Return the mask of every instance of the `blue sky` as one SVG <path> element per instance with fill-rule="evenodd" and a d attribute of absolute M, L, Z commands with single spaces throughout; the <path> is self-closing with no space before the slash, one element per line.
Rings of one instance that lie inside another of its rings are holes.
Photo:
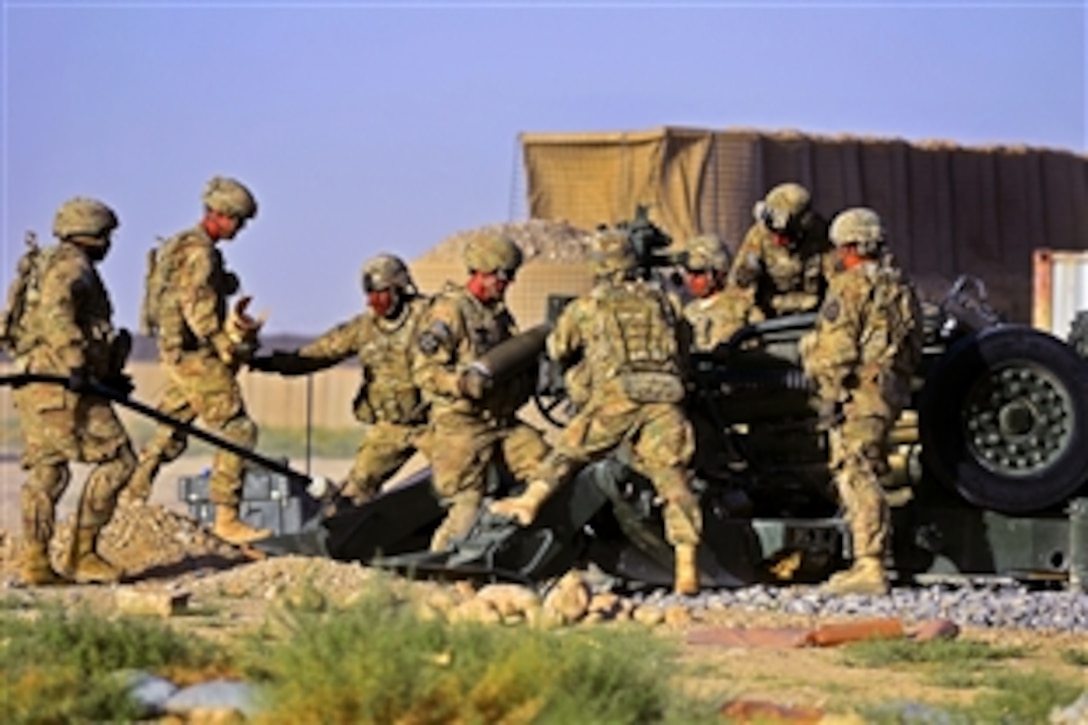
<path fill-rule="evenodd" d="M 966 144 L 1022 144 L 1088 151 L 1086 131 L 1086 2 L 973 2 L 519 3 L 46 2 L 2 0 L 2 280 L 9 282 L 26 228 L 47 238 L 55 208 L 71 195 L 93 195 L 117 208 L 123 224 L 102 270 L 114 298 L 117 324 L 136 328 L 146 252 L 155 240 L 196 223 L 203 184 L 213 174 L 235 175 L 253 187 L 262 206 L 258 219 L 223 250 L 260 308 L 271 310 L 267 331 L 313 334 L 361 309 L 358 267 L 379 250 L 413 259 L 455 231 L 522 218 L 517 143 L 519 131 L 643 130 L 664 125 L 723 128 L 740 126 L 954 141 Z"/>

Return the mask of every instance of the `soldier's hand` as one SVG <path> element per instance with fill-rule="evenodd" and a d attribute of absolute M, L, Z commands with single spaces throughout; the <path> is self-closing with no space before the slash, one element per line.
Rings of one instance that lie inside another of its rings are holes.
<path fill-rule="evenodd" d="M 129 397 L 134 390 L 135 386 L 131 375 L 122 372 L 111 376 L 107 379 L 102 381 L 104 386 L 118 393 L 125 398 Z"/>
<path fill-rule="evenodd" d="M 464 396 L 474 400 L 478 400 L 482 399 L 493 384 L 493 379 L 485 369 L 473 365 L 463 372 L 458 382 L 459 389 Z"/>
<path fill-rule="evenodd" d="M 75 393 L 87 393 L 90 389 L 91 379 L 89 373 L 83 368 L 75 368 L 70 371 L 67 384 L 68 389 Z"/>

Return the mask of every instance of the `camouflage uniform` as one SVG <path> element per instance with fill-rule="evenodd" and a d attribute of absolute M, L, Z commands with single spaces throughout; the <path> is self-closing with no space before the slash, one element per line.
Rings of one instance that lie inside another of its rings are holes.
<path fill-rule="evenodd" d="M 413 375 L 431 409 L 432 450 L 431 461 L 434 488 L 449 512 L 432 539 L 431 550 L 442 551 L 471 528 L 486 491 L 487 466 L 500 454 L 513 477 L 525 481 L 549 450 L 540 432 L 515 416 L 533 390 L 534 378 L 528 375 L 485 390 L 471 390 L 471 364 L 493 347 L 519 333 L 515 321 L 501 300 L 486 304 L 464 287 L 449 283 L 432 303 L 420 327 L 419 346 L 422 354 L 417 356 Z M 465 261 L 469 270 L 483 273 L 501 271 L 512 276 L 521 263 L 521 252 L 512 241 L 499 237 L 482 236 L 471 239 L 465 249 Z"/>
<path fill-rule="evenodd" d="M 209 431 L 243 448 L 253 449 L 257 441 L 257 426 L 248 416 L 236 376 L 242 362 L 253 352 L 254 341 L 247 338 L 228 311 L 228 297 L 238 291 L 239 279 L 225 268 L 222 254 L 203 225 L 199 225 L 165 241 L 158 251 L 164 285 L 157 312 L 157 345 L 168 382 L 157 409 L 184 424 L 201 417 Z M 209 485 L 209 499 L 216 507 L 216 533 L 222 535 L 221 517 L 233 515 L 227 527 L 235 532 L 222 537 L 235 544 L 271 533 L 264 530 L 252 529 L 237 521 L 243 482 L 243 458 L 220 449 L 214 455 Z M 125 494 L 136 500 L 146 500 L 161 466 L 179 457 L 187 447 L 188 435 L 171 425 L 160 425 L 149 443 L 140 451 L 138 466 Z M 256 203 L 248 190 L 237 181 L 216 177 L 210 181 L 204 196 L 205 208 L 246 220 L 256 215 Z"/>
<path fill-rule="evenodd" d="M 749 297 L 737 287 L 722 287 L 716 284 L 712 292 L 706 296 L 697 296 L 684 307 L 683 313 L 691 327 L 692 349 L 696 351 L 710 351 L 730 339 L 733 334 L 747 324 L 750 307 Z M 729 258 L 727 249 L 717 236 L 708 236 L 695 237 L 689 242 L 683 256 L 683 266 L 687 272 L 706 271 L 716 276 L 728 274 Z"/>
<path fill-rule="evenodd" d="M 863 262 L 834 274 L 814 330 L 802 340 L 801 351 L 805 373 L 817 383 L 822 415 L 834 424 L 829 432 L 832 471 L 852 534 L 855 564 L 851 571 L 832 578 L 829 587 L 836 591 L 882 591 L 887 589 L 882 563 L 889 537 L 889 512 L 881 484 L 888 474 L 888 433 L 904 406 L 909 403 L 911 375 L 921 353 L 921 309 L 912 285 L 888 255 L 881 255 L 884 237 L 879 217 L 869 209 L 847 209 L 834 220 L 831 233 L 836 246 L 856 245 Z"/>
<path fill-rule="evenodd" d="M 13 394 L 24 440 L 22 466 L 30 472 L 21 492 L 22 522 L 25 539 L 21 568 L 22 579 L 29 584 L 49 584 L 62 580 L 50 565 L 47 548 L 55 530 L 55 506 L 70 481 L 69 462 L 96 463 L 86 482 L 77 513 L 71 573 L 77 581 L 112 581 L 121 573 L 96 553 L 97 536 L 114 514 L 117 495 L 136 464 L 127 434 L 107 399 L 51 384 L 33 383 L 17 388 Z M 15 345 L 14 360 L 16 369 L 30 373 L 70 376 L 73 372 L 106 382 L 120 374 L 128 350 L 118 353 L 121 337 L 113 330 L 110 298 L 91 257 L 104 258 L 112 231 L 118 224 L 112 209 L 94 199 L 76 198 L 60 207 L 53 229 L 61 243 L 42 251 L 36 289 L 28 288 L 20 335 Z"/>
<path fill-rule="evenodd" d="M 402 260 L 391 255 L 379 255 L 363 266 L 363 285 L 366 292 L 394 287 L 403 295 L 393 317 L 387 317 L 368 310 L 333 328 L 293 353 L 276 353 L 253 361 L 250 367 L 288 375 L 305 374 L 330 367 L 356 354 L 362 367 L 361 384 L 353 404 L 355 416 L 364 426 L 364 432 L 341 494 L 359 506 L 379 490 L 381 484 L 405 464 L 417 450 L 429 453 L 426 406 L 412 378 L 413 359 L 417 353 L 418 327 L 429 306 L 429 299 L 419 296 Z"/>
<path fill-rule="evenodd" d="M 658 283 L 630 278 L 637 262 L 627 234 L 608 230 L 599 232 L 593 241 L 598 280 L 590 293 L 571 302 L 561 314 L 547 340 L 548 356 L 561 362 L 582 354 L 589 387 L 588 399 L 558 437 L 554 451 L 538 466 L 523 496 L 494 503 L 491 510 L 529 524 L 548 495 L 565 482 L 576 469 L 626 443 L 630 445 L 633 468 L 648 478 L 664 501 L 665 534 L 677 552 L 677 591 L 690 594 L 699 588 L 693 555 L 701 537 L 702 519 L 698 501 L 690 488 L 687 466 L 694 452 L 694 432 L 679 403 L 683 399 L 682 356 L 690 341 L 678 300 L 667 294 Z"/>
<path fill-rule="evenodd" d="M 770 318 L 795 313 L 815 310 L 821 304 L 832 268 L 826 221 L 810 208 L 810 193 L 798 184 L 785 183 L 770 190 L 763 201 L 756 204 L 752 214 L 756 220 L 746 234 L 738 250 L 730 274 L 730 285 L 742 291 L 752 309 L 749 315 Z"/>

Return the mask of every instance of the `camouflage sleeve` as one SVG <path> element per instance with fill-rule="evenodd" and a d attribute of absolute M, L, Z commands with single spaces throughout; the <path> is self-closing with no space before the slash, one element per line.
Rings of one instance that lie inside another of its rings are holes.
<path fill-rule="evenodd" d="M 233 346 L 223 329 L 221 314 L 222 304 L 214 282 L 218 271 L 213 248 L 202 245 L 191 245 L 177 251 L 183 256 L 178 261 L 175 282 L 182 316 L 186 325 L 198 339 L 209 343 L 220 353 L 231 350 Z"/>
<path fill-rule="evenodd" d="M 82 289 L 85 285 L 88 271 L 78 257 L 64 257 L 48 269 L 40 284 L 41 335 L 42 341 L 54 354 L 59 364 L 70 369 L 83 368 L 86 364 L 86 349 L 87 341 L 78 323 L 77 317 Z"/>
<path fill-rule="evenodd" d="M 420 321 L 417 337 L 419 354 L 415 356 L 413 367 L 413 380 L 418 387 L 425 392 L 437 395 L 459 397 L 461 393 L 459 388 L 461 355 L 466 333 L 463 319 L 456 299 L 452 297 L 440 297 L 435 300 Z"/>
<path fill-rule="evenodd" d="M 565 362 L 584 348 L 585 342 L 583 338 L 583 322 L 589 319 L 592 313 L 592 301 L 586 298 L 578 298 L 569 303 L 562 311 L 546 341 L 547 352 L 550 358 L 559 362 Z"/>
<path fill-rule="evenodd" d="M 360 348 L 360 329 L 365 315 L 360 314 L 350 320 L 337 325 L 298 350 L 296 354 L 302 358 L 326 361 L 329 366 L 336 364 L 359 352 Z"/>
<path fill-rule="evenodd" d="M 749 291 L 754 300 L 754 286 L 762 271 L 762 257 L 761 234 L 758 225 L 753 225 L 748 231 L 738 248 L 727 279 L 728 285 Z"/>
<path fill-rule="evenodd" d="M 821 397 L 840 400 L 844 398 L 847 377 L 854 373 L 860 358 L 860 345 L 861 323 L 867 301 L 863 285 L 851 284 L 850 279 L 840 275 L 832 285 L 820 309 L 811 343 L 805 351 L 803 363 L 806 374 L 817 383 Z"/>

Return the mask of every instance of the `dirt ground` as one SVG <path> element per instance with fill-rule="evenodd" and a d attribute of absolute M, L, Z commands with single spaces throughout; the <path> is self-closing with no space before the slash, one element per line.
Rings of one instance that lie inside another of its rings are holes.
<path fill-rule="evenodd" d="M 980 693 L 975 687 L 940 685 L 918 668 L 851 666 L 842 648 L 731 648 L 720 645 L 687 643 L 692 634 L 722 627 L 813 627 L 824 623 L 812 617 L 722 609 L 690 609 L 655 626 L 646 625 L 648 636 L 666 637 L 678 645 L 691 672 L 677 686 L 726 701 L 734 699 L 769 701 L 778 705 L 841 711 L 858 705 L 902 701 L 946 705 L 965 704 Z M 236 553 L 173 570 L 149 568 L 122 587 L 189 592 L 189 615 L 172 619 L 175 625 L 215 638 L 227 637 L 260 624 L 301 581 L 311 582 L 331 601 L 349 601 L 376 572 L 356 564 L 291 557 L 254 561 Z M 1070 661 L 1069 651 L 1088 652 L 1088 637 L 1081 634 L 989 629 L 965 629 L 960 638 L 1022 648 L 1022 656 L 991 665 L 1009 670 L 1044 672 L 1074 682 L 1080 678 L 1088 689 L 1088 671 Z M 15 461 L 5 460 L 0 466 L 0 531 L 0 576 L 9 583 L 13 572 L 14 544 L 19 532 L 18 489 L 23 476 Z M 177 500 L 176 477 L 200 473 L 211 461 L 205 457 L 185 457 L 165 468 L 152 500 L 156 521 L 181 519 L 187 508 Z M 0 596 L 37 597 L 86 604 L 106 612 L 114 610 L 117 587 L 76 586 L 31 592 L 0 583 Z M 348 468 L 349 460 L 319 459 L 312 461 L 312 472 L 335 478 Z M 75 469 L 72 488 L 62 501 L 61 518 L 68 518 L 74 506 L 85 467 Z M 187 542 L 204 542 L 190 531 Z"/>

